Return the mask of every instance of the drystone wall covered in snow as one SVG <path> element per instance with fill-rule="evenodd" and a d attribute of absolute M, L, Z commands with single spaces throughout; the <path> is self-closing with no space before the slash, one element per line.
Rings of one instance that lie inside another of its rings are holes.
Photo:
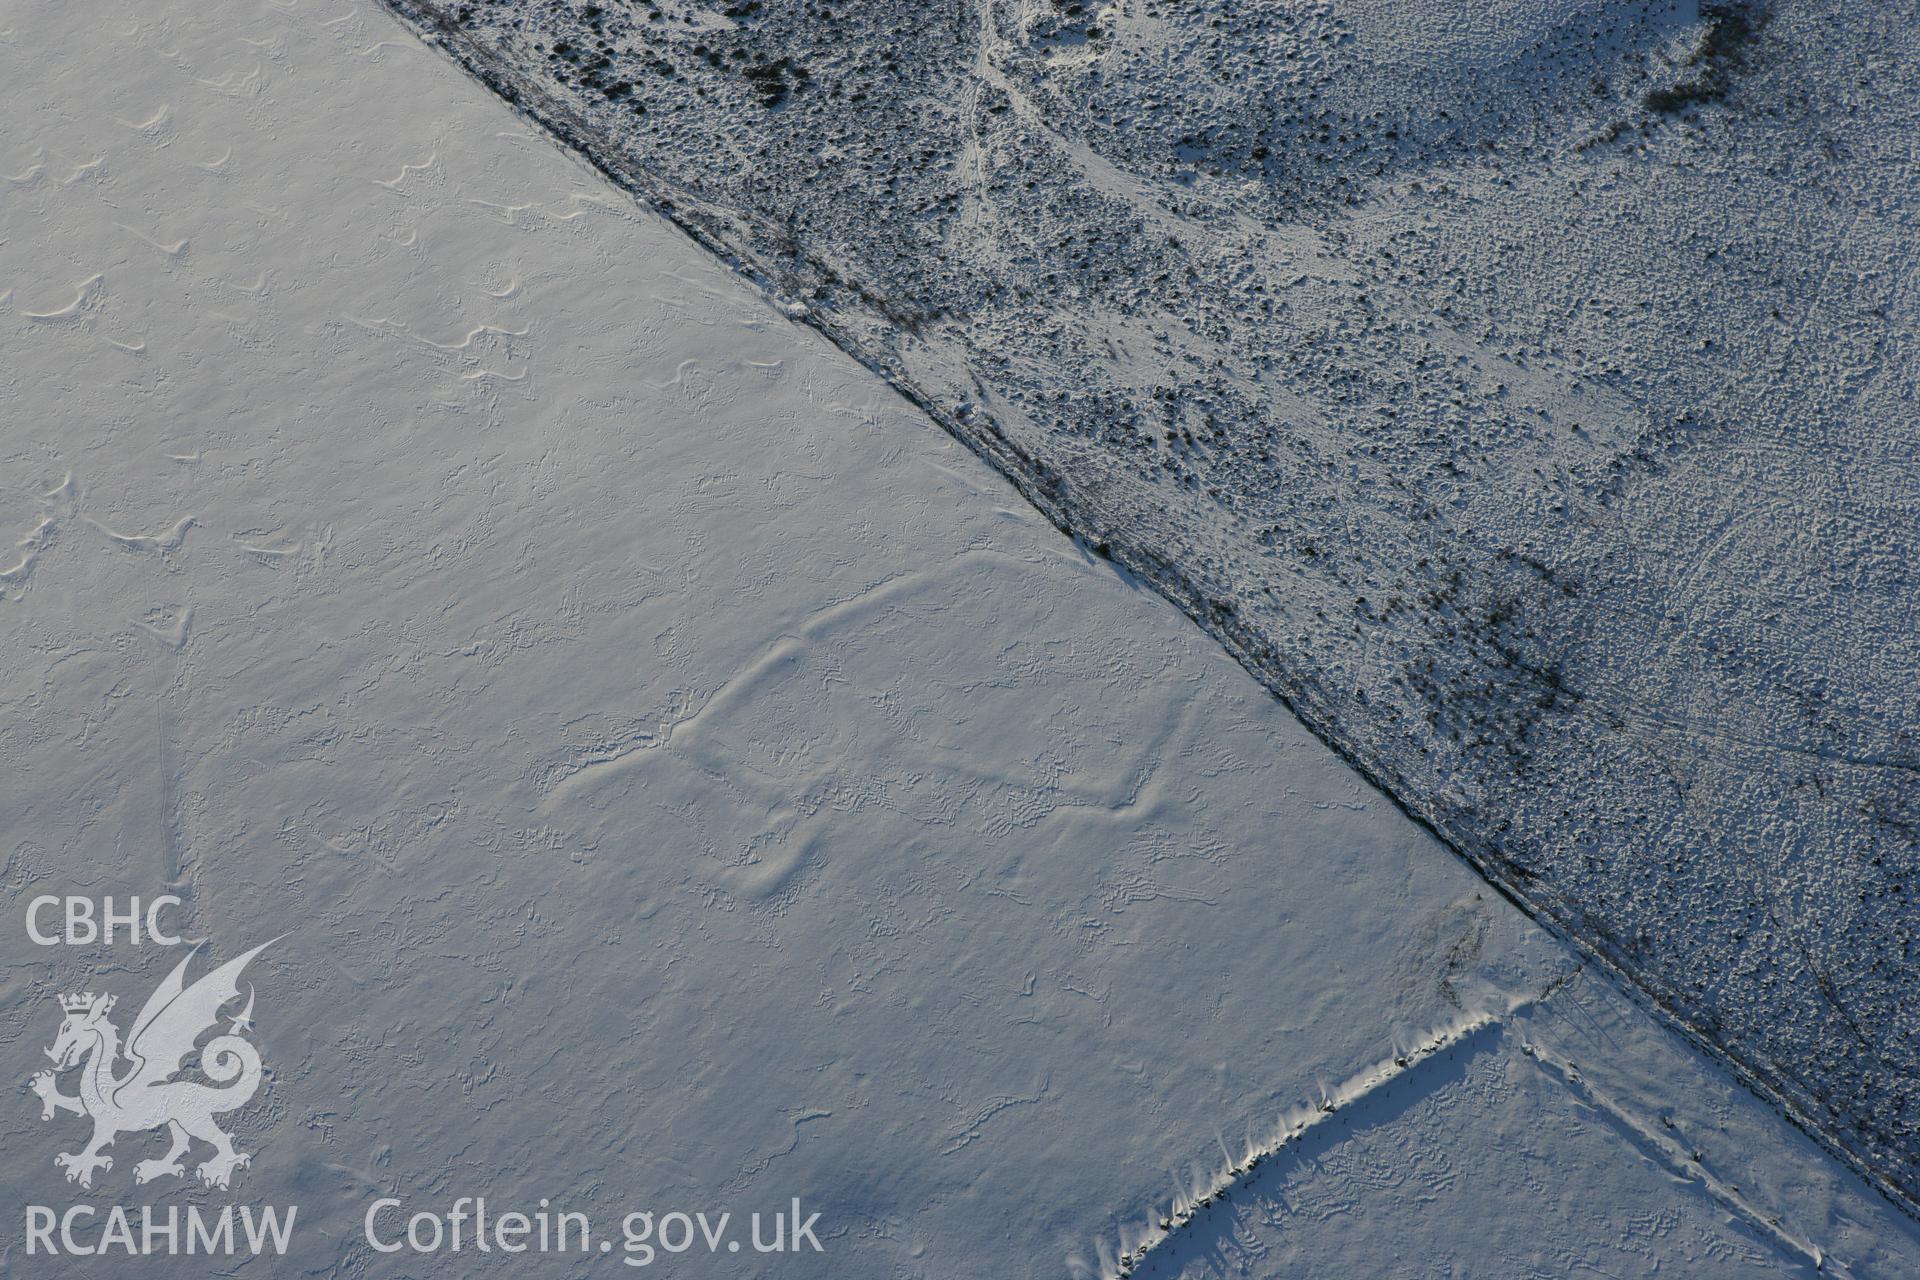
<path fill-rule="evenodd" d="M 1510 894 L 1620 971 L 1672 1018 L 1909 1206 L 1920 1198 L 1920 854 L 1920 592 L 1920 414 L 1915 403 L 1920 17 L 1913 4 L 1738 3 L 1242 4 L 681 0 L 387 2 L 486 82 L 901 387 L 1006 473 L 1050 517 L 1178 601 L 1321 734 Z"/>

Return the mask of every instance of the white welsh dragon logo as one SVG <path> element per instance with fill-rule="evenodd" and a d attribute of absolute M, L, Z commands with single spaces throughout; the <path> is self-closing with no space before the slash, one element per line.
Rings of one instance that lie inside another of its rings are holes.
<path fill-rule="evenodd" d="M 214 1084 L 174 1079 L 201 1036 L 217 1024 L 221 1008 L 238 998 L 241 970 L 271 942 L 260 945 L 186 986 L 183 978 L 197 947 L 159 984 L 136 1017 L 123 1048 L 117 1028 L 107 1019 L 115 997 L 90 993 L 60 996 L 65 1021 L 47 1054 L 57 1066 L 32 1077 L 31 1086 L 42 1102 L 43 1121 L 64 1110 L 91 1118 L 94 1132 L 83 1150 L 54 1157 L 69 1181 L 90 1188 L 96 1169 L 111 1170 L 113 1160 L 101 1152 L 121 1134 L 163 1127 L 168 1129 L 171 1146 L 162 1158 L 141 1160 L 135 1166 L 136 1183 L 183 1174 L 191 1138 L 213 1145 L 215 1153 L 196 1170 L 202 1183 L 226 1189 L 235 1170 L 250 1163 L 251 1156 L 237 1151 L 213 1118 L 244 1106 L 256 1094 L 262 1076 L 259 1052 L 238 1033 L 251 1029 L 253 992 L 226 1032 L 209 1040 L 199 1054 L 200 1069 Z M 55 1073 L 81 1066 L 78 1096 L 60 1093 Z M 131 1066 L 118 1075 L 115 1066 L 123 1056 Z"/>

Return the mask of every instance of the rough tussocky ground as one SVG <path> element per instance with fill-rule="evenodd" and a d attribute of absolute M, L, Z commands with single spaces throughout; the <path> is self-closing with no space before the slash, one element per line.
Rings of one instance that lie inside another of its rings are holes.
<path fill-rule="evenodd" d="M 752 1212 L 804 1197 L 827 1248 L 766 1265 L 703 1251 L 659 1259 L 640 1275 L 923 1278 L 1145 1276 L 1414 1274 L 1907 1277 L 1920 1272 L 1920 1230 L 1504 902 L 1309 735 L 1210 641 L 1129 576 L 1074 547 L 906 402 L 549 142 L 363 0 L 194 2 L 16 6 L 0 20 L 0 846 L 0 1224 L 8 1275 L 619 1276 L 624 1257 L 375 1254 L 360 1233 L 375 1196 L 443 1212 L 462 1194 L 521 1209 L 546 1196 L 605 1225 L 632 1208 Z M 35 894 L 183 897 L 173 922 L 221 962 L 282 933 L 247 972 L 253 1037 L 270 1077 L 229 1126 L 250 1160 L 224 1192 L 186 1176 L 134 1181 L 166 1138 L 125 1132 L 88 1188 L 55 1166 L 88 1132 L 32 1095 L 67 991 L 108 991 L 132 1009 L 179 959 L 164 946 L 35 946 L 23 926 Z M 36 1257 L 20 1237 L 22 1206 L 222 1207 L 300 1206 L 284 1259 Z"/>
<path fill-rule="evenodd" d="M 1621 973 L 1679 1025 L 1911 1208 L 1920 1196 L 1920 681 L 1920 416 L 1915 399 L 1920 13 L 1908 2 L 1351 4 L 969 1 L 945 4 L 612 0 L 604 3 L 388 2 L 477 75 L 895 383 L 1007 474 L 1043 512 L 1172 597 L 1330 742 L 1510 894 Z"/>

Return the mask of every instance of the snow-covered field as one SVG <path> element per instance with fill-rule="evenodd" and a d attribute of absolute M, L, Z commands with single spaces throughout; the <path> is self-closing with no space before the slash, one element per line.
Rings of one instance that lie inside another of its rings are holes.
<path fill-rule="evenodd" d="M 890 388 L 552 144 L 369 2 L 8 7 L 0 22 L 0 661 L 1 1045 L 20 1092 L 0 1124 L 0 1233 L 8 1275 L 207 1275 L 206 1261 L 30 1256 L 19 1228 L 28 1205 L 298 1204 L 290 1255 L 238 1275 L 625 1274 L 627 1257 L 375 1254 L 361 1224 L 378 1197 L 441 1211 L 462 1196 L 581 1209 L 607 1234 L 625 1211 L 817 1211 L 824 1254 L 659 1256 L 667 1275 L 933 1278 L 1110 1275 L 1149 1243 L 1136 1275 L 1752 1275 L 1757 1270 L 1893 1277 L 1920 1272 L 1915 1226 L 1486 886 L 1316 740 L 1213 642 L 1143 584 L 1064 537 Z M 130 1011 L 179 957 L 165 947 L 36 947 L 22 929 L 33 896 L 173 893 L 219 960 L 285 932 L 248 972 L 267 1086 L 231 1127 L 252 1159 L 227 1192 L 133 1173 L 165 1140 L 129 1132 L 85 1189 L 54 1166 L 86 1136 L 79 1117 L 44 1120 L 26 1085 L 60 1022 L 55 993 L 112 990 Z"/>
<path fill-rule="evenodd" d="M 1036 507 L 1176 600 L 1343 754 L 1531 910 L 1563 931 L 1912 1207 L 1920 1200 L 1920 657 L 1920 396 L 1920 176 L 1920 6 L 1815 0 L 1543 0 L 1173 4 L 1163 0 L 969 0 L 935 9 L 888 0 L 782 6 L 751 0 L 387 0 L 483 78 L 600 166 L 751 271 L 803 318 L 894 381 L 1013 479 Z"/>

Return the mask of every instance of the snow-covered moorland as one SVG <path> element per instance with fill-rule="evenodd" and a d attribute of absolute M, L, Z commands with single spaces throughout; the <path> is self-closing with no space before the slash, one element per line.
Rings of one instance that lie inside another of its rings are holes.
<path fill-rule="evenodd" d="M 1656 1006 L 1910 1207 L 1920 1195 L 1920 749 L 1920 593 L 1920 415 L 1915 414 L 1917 9 L 1831 0 L 1276 4 L 976 0 L 944 6 L 858 2 L 388 0 L 483 79 L 904 389 L 1011 478 L 1040 509 L 1180 603 L 1333 745 L 1513 896 L 1633 982 Z"/>
<path fill-rule="evenodd" d="M 8 1275 L 627 1276 L 619 1215 L 640 1208 L 742 1215 L 804 1200 L 825 1252 L 660 1254 L 642 1276 L 868 1278 L 1508 1275 L 1920 1275 L 1920 1230 L 1411 824 L 1143 583 L 1062 536 L 888 388 L 546 140 L 367 0 L 197 0 L 14 7 L 0 26 L 0 1068 L 0 1235 Z M 67 992 L 115 993 L 122 1027 L 183 948 L 34 944 L 22 927 L 33 896 L 160 894 L 185 900 L 169 921 L 219 961 L 283 932 L 249 972 L 245 1020 L 267 1074 L 230 1129 L 247 1162 L 224 1191 L 153 1166 L 169 1144 L 160 1132 L 123 1132 L 87 1187 L 63 1176 L 87 1125 L 34 1096 Z M 299 1206 L 284 1258 L 45 1256 L 20 1237 L 24 1209 L 95 1210 L 78 1243 L 102 1240 L 101 1214 L 238 1206 Z M 610 1257 L 476 1251 L 431 1255 L 376 1252 L 362 1225 L 381 1197 L 438 1212 L 477 1193 L 499 1214 L 549 1198 L 609 1232 Z"/>

